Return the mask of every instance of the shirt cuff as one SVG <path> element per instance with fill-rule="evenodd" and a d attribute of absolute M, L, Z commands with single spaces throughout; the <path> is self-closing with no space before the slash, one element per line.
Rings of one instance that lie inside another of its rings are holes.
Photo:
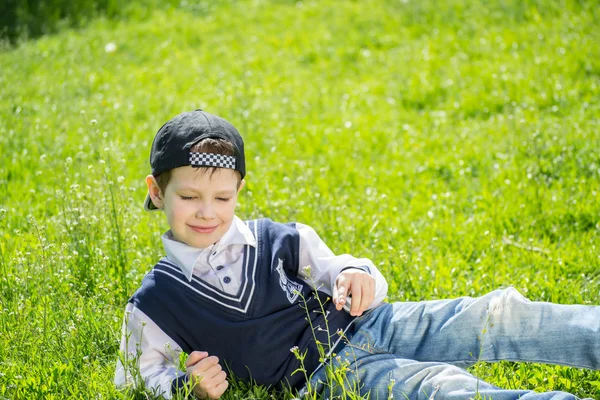
<path fill-rule="evenodd" d="M 370 268 L 366 265 L 363 265 L 359 266 L 348 266 L 341 269 L 340 272 L 341 273 L 346 270 L 349 269 L 358 269 L 368 273 L 370 275 L 372 275 L 371 272 Z"/>

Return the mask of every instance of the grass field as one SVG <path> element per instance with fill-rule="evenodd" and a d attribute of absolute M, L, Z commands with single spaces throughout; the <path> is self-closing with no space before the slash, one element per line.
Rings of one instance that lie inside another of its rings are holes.
<path fill-rule="evenodd" d="M 112 383 L 124 306 L 143 276 L 163 253 L 160 236 L 167 227 L 163 215 L 143 212 L 149 149 L 155 131 L 172 115 L 199 107 L 232 121 L 245 137 L 248 172 L 237 215 L 245 219 L 267 216 L 277 221 L 299 221 L 312 225 L 334 251 L 372 258 L 390 282 L 389 301 L 433 299 L 481 294 L 512 284 L 531 299 L 567 303 L 600 304 L 600 12 L 597 1 L 445 1 L 300 2 L 252 1 L 184 3 L 179 7 L 149 11 L 133 7 L 128 20 L 93 20 L 85 29 L 68 31 L 0 50 L 0 399 L 145 398 L 143 392 L 117 392 Z M 600 372 L 523 363 L 480 364 L 472 371 L 500 387 L 567 391 L 579 396 L 600 399 Z M 269 397 L 265 389 L 229 389 L 225 398 Z"/>

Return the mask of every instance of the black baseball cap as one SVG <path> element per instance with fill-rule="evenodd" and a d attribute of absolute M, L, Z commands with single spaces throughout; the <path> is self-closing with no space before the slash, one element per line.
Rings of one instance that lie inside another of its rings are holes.
<path fill-rule="evenodd" d="M 241 173 L 242 180 L 245 175 L 245 163 L 243 139 L 235 127 L 224 119 L 201 110 L 201 109 L 182 113 L 167 121 L 158 131 L 153 142 L 150 155 L 150 162 L 152 173 L 155 177 L 164 172 L 183 166 L 231 168 Z M 208 153 L 195 153 L 190 151 L 192 147 L 205 138 L 221 139 L 230 142 L 234 148 L 234 156 Z M 157 208 L 151 200 L 148 194 L 143 205 L 146 210 L 156 210 Z"/>

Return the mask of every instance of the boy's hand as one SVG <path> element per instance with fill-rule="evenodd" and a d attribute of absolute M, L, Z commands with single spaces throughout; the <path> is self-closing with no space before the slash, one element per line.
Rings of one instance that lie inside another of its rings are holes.
<path fill-rule="evenodd" d="M 341 310 L 347 301 L 346 299 L 349 294 L 352 294 L 352 298 L 350 311 L 350 315 L 355 316 L 360 316 L 369 306 L 373 302 L 375 295 L 375 279 L 368 273 L 359 269 L 352 268 L 343 271 L 338 276 L 335 283 L 333 291 L 333 300 L 337 310 Z"/>
<path fill-rule="evenodd" d="M 219 363 L 219 359 L 215 356 L 209 356 L 207 352 L 201 351 L 193 351 L 188 357 L 185 363 L 186 367 L 186 372 L 190 381 L 194 384 L 193 389 L 195 395 L 203 399 L 207 398 L 212 399 L 219 399 L 228 387 L 228 383 L 226 379 L 226 374 Z"/>

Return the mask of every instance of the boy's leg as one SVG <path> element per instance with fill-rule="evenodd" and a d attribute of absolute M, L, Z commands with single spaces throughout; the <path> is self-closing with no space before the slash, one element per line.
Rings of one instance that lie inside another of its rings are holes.
<path fill-rule="evenodd" d="M 359 391 L 362 396 L 369 394 L 369 399 L 382 400 L 389 399 L 432 400 L 436 399 L 453 400 L 466 400 L 475 398 L 479 394 L 481 399 L 508 400 L 573 400 L 578 398 L 574 395 L 563 392 L 554 392 L 538 393 L 527 390 L 507 390 L 499 388 L 478 379 L 461 368 L 448 364 L 432 362 L 419 362 L 411 360 L 397 358 L 389 354 L 371 354 L 356 348 L 352 349 L 347 347 L 341 351 L 342 360 L 355 360 L 346 365 L 349 370 L 344 381 L 344 390 L 341 385 L 327 384 L 326 372 L 324 368 L 318 370 L 312 380 L 313 388 L 321 392 L 323 398 L 348 398 L 343 391 Z M 314 387 L 320 379 L 321 383 Z"/>
<path fill-rule="evenodd" d="M 600 369 L 600 307 L 577 305 L 564 305 L 542 302 L 531 302 L 513 288 L 492 292 L 480 298 L 467 297 L 449 300 L 384 304 L 371 311 L 368 315 L 357 320 L 355 329 L 368 337 L 370 350 L 380 353 L 392 353 L 398 358 L 449 363 L 463 367 L 471 365 L 479 360 L 491 362 L 502 360 L 526 361 L 557 364 L 594 369 Z"/>

